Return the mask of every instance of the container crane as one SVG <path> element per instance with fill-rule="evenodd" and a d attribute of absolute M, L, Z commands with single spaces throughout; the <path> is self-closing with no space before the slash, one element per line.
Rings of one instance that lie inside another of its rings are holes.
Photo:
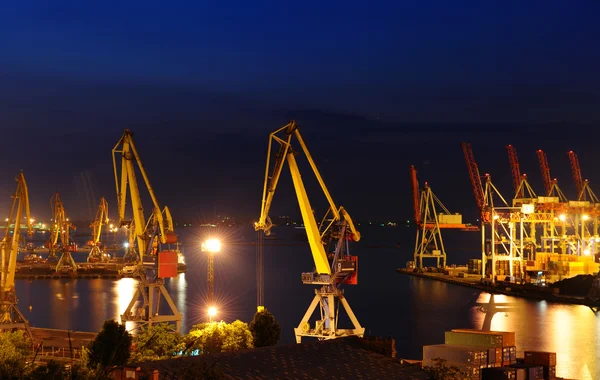
<path fill-rule="evenodd" d="M 9 331 L 17 329 L 25 329 L 30 336 L 29 323 L 18 308 L 15 287 L 15 275 L 17 258 L 19 246 L 21 222 L 24 216 L 26 220 L 27 231 L 30 236 L 33 235 L 33 229 L 31 221 L 27 186 L 24 175 L 22 172 L 16 177 L 17 185 L 16 190 L 14 194 L 9 216 L 6 221 L 5 234 L 1 242 L 1 271 L 0 304 L 0 331 Z M 10 227 L 12 223 L 14 227 L 12 235 L 10 233 Z"/>
<path fill-rule="evenodd" d="M 541 172 L 547 197 L 557 197 L 559 202 L 568 202 L 567 198 L 562 191 L 558 186 L 558 182 L 556 178 L 552 179 L 551 174 L 550 168 L 548 162 L 547 157 L 544 151 L 538 149 L 537 154 Z"/>
<path fill-rule="evenodd" d="M 106 261 L 106 256 L 104 255 L 103 248 L 101 242 L 101 236 L 103 227 L 107 224 L 109 219 L 108 214 L 108 204 L 104 197 L 102 197 L 99 204 L 94 222 L 90 226 L 92 233 L 90 241 L 89 240 L 87 244 L 91 249 L 88 255 L 87 261 L 90 262 Z"/>
<path fill-rule="evenodd" d="M 462 222 L 462 214 L 452 214 L 448 210 L 433 192 L 427 182 L 420 192 L 416 168 L 411 164 L 410 169 L 411 186 L 413 191 L 413 201 L 415 222 L 417 229 L 414 256 L 414 261 L 417 268 L 423 268 L 423 258 L 436 258 L 438 268 L 444 268 L 447 263 L 447 257 L 441 231 L 443 229 L 460 229 L 464 231 L 480 231 L 479 227 L 467 225 Z M 440 267 L 440 260 L 442 264 Z"/>
<path fill-rule="evenodd" d="M 578 193 L 577 202 L 569 202 L 572 211 L 576 213 L 578 221 L 574 225 L 581 225 L 580 241 L 579 254 L 594 254 L 598 251 L 596 239 L 599 234 L 600 202 L 598 198 L 591 188 L 587 179 L 584 180 L 582 176 L 578 158 L 575 152 L 569 150 L 568 154 L 571 166 L 573 177 Z M 587 232 L 590 236 L 586 237 L 586 224 L 592 221 L 592 232 Z M 576 235 L 580 234 L 576 227 Z"/>
<path fill-rule="evenodd" d="M 530 204 L 538 197 L 528 182 L 526 174 L 521 174 L 520 166 L 516 149 L 511 144 L 506 147 L 508 153 L 511 169 L 515 194 L 513 201 L 513 206 L 524 204 Z"/>
<path fill-rule="evenodd" d="M 125 323 L 129 321 L 151 326 L 157 323 L 166 322 L 175 324 L 175 331 L 179 332 L 182 318 L 181 314 L 164 286 L 164 278 L 177 277 L 177 266 L 178 258 L 177 251 L 161 250 L 161 245 L 177 244 L 177 236 L 174 232 L 173 222 L 168 206 L 161 209 L 159 205 L 133 140 L 133 134 L 127 128 L 112 150 L 115 181 L 118 203 L 119 226 L 128 228 L 129 236 L 136 239 L 138 257 L 135 263 L 136 268 L 135 272 L 140 278 L 137 288 L 130 303 L 121 317 L 121 322 Z M 152 213 L 148 220 L 145 219 L 139 188 L 135 172 L 135 163 L 142 176 L 152 202 Z M 161 314 L 159 310 L 161 295 L 167 303 L 172 314 Z M 126 207 L 128 188 L 129 191 L 133 215 L 132 219 L 126 219 Z M 142 307 L 135 308 L 140 296 L 142 297 Z M 120 174 L 117 163 L 119 155 L 121 158 Z"/>
<path fill-rule="evenodd" d="M 269 212 L 274 194 L 284 165 L 287 160 L 298 201 L 315 267 L 314 272 L 302 273 L 303 284 L 318 285 L 322 286 L 315 290 L 315 296 L 297 328 L 294 329 L 297 343 L 301 343 L 302 337 L 313 337 L 324 340 L 348 336 L 363 336 L 365 330 L 360 324 L 349 305 L 341 288 L 343 284 L 357 284 L 357 257 L 349 255 L 349 241 L 359 242 L 360 234 L 347 211 L 342 207 L 337 207 L 332 198 L 302 137 L 295 121 L 291 122 L 271 133 L 269 139 L 260 218 L 255 224 L 255 229 L 269 235 L 273 225 L 269 217 Z M 294 136 L 306 157 L 329 204 L 329 209 L 318 226 L 303 183 L 295 156 L 299 153 L 292 148 L 292 140 Z M 341 303 L 354 327 L 353 329 L 338 329 L 338 310 Z M 317 306 L 319 306 L 321 318 L 312 329 L 309 321 Z M 273 142 L 280 145 L 276 154 L 272 172 L 269 172 Z"/>
<path fill-rule="evenodd" d="M 55 268 L 56 272 L 77 272 L 77 265 L 72 256 L 71 251 L 76 250 L 76 246 L 71 242 L 70 235 L 70 231 L 77 229 L 66 216 L 66 213 L 58 192 L 51 197 L 51 205 L 53 218 L 50 233 L 50 237 L 46 244 L 49 250 L 48 261 L 54 261 L 58 258 L 57 264 Z"/>

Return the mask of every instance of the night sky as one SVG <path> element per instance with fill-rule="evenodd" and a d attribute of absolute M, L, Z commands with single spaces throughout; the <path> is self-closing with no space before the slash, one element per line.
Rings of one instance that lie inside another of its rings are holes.
<path fill-rule="evenodd" d="M 160 203 L 170 207 L 176 220 L 206 220 L 216 213 L 258 218 L 268 133 L 295 118 L 336 202 L 346 207 L 355 219 L 411 219 L 409 164 L 416 165 L 421 182 L 427 181 L 451 210 L 475 217 L 477 212 L 459 141 L 470 140 L 482 172 L 488 172 L 508 198 L 512 193 L 506 144 L 516 146 L 524 173 L 528 173 L 535 190 L 542 192 L 536 149 L 546 150 L 553 174 L 567 195 L 576 197 L 566 152 L 571 149 L 578 153 L 583 173 L 600 194 L 599 152 L 600 100 L 599 3 L 591 1 L 475 2 L 448 1 L 208 2 L 129 1 L 121 2 L 15 1 L 0 8 L 0 178 L 1 212 L 7 213 L 16 173 L 23 168 L 29 184 L 33 215 L 39 218 L 50 217 L 50 195 L 59 190 L 68 214 L 74 219 L 92 219 L 100 196 L 106 196 L 113 213 L 116 200 L 110 151 L 126 127 L 131 129 Z M 273 203 L 273 214 L 299 214 L 287 171 Z M 308 185 L 315 209 L 323 206 L 321 195 Z"/>

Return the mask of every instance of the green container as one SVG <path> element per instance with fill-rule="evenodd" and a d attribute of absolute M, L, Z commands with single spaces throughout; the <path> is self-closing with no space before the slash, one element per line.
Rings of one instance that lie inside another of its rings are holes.
<path fill-rule="evenodd" d="M 445 334 L 445 344 L 466 346 L 488 348 L 495 348 L 503 346 L 503 339 L 502 335 L 494 334 L 474 334 L 459 332 L 447 331 Z"/>

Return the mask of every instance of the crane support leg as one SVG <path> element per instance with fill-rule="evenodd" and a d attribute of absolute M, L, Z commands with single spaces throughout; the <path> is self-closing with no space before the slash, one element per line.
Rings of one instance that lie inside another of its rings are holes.
<path fill-rule="evenodd" d="M 128 306 L 124 313 L 120 317 L 121 323 L 134 322 L 144 325 L 152 326 L 153 324 L 165 322 L 175 324 L 175 331 L 179 333 L 181 326 L 182 316 L 162 283 L 150 282 L 141 281 Z M 169 306 L 170 310 L 172 314 L 161 315 L 159 310 L 161 295 Z M 142 298 L 142 306 L 138 308 L 134 308 L 139 299 L 141 294 Z"/>
<path fill-rule="evenodd" d="M 13 292 L 2 292 L 2 299 L 0 302 L 0 332 L 19 330 L 25 330 L 29 337 L 31 337 L 30 324 L 17 307 L 16 294 Z"/>
<path fill-rule="evenodd" d="M 71 252 L 67 250 L 64 250 L 57 264 L 56 268 L 56 272 L 60 272 L 65 267 L 70 267 L 71 272 L 76 272 L 77 270 L 77 265 L 71 254 Z"/>
<path fill-rule="evenodd" d="M 359 322 L 342 292 L 336 289 L 331 290 L 330 286 L 324 286 L 323 288 L 316 290 L 314 298 L 297 328 L 294 329 L 297 343 L 301 343 L 302 337 L 312 337 L 321 340 L 335 339 L 340 337 L 355 336 L 363 337 L 365 329 L 361 326 Z M 338 329 L 338 314 L 336 311 L 336 299 L 343 307 L 353 325 L 354 329 Z M 314 313 L 318 304 L 320 308 L 321 319 L 316 321 L 314 328 L 311 328 L 309 320 Z"/>

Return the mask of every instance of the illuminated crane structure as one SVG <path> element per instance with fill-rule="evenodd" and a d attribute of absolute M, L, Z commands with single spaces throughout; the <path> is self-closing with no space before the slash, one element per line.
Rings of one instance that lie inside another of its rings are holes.
<path fill-rule="evenodd" d="M 1 276 L 0 299 L 0 331 L 11 331 L 17 329 L 25 329 L 30 336 L 29 323 L 17 306 L 17 299 L 15 289 L 15 275 L 17 258 L 19 247 L 21 221 L 25 216 L 28 234 L 33 236 L 33 230 L 31 220 L 27 186 L 24 175 L 22 172 L 16 177 L 17 185 L 9 215 L 6 221 L 5 234 L 1 242 Z M 12 235 L 10 233 L 10 227 L 12 223 L 14 227 Z"/>
<path fill-rule="evenodd" d="M 177 251 L 167 250 L 161 250 L 162 246 L 177 243 L 177 237 L 174 232 L 173 222 L 168 207 L 161 210 L 134 143 L 132 133 L 127 129 L 112 150 L 115 180 L 118 202 L 119 227 L 123 226 L 129 229 L 129 236 L 135 239 L 137 247 L 138 257 L 136 261 L 136 273 L 140 279 L 136 290 L 131 301 L 121 316 L 121 323 L 136 322 L 142 325 L 152 325 L 157 323 L 166 322 L 175 324 L 175 331 L 179 332 L 182 318 L 181 314 L 164 286 L 164 278 L 177 277 Z M 152 201 L 152 213 L 148 220 L 145 219 L 139 188 L 135 172 L 135 163 L 137 165 Z M 126 207 L 128 188 L 129 191 L 133 215 L 132 219 L 126 219 Z M 160 306 L 161 295 L 167 303 L 172 314 L 161 315 Z M 119 155 L 121 158 L 120 174 L 117 163 Z M 136 307 L 141 295 L 141 307 Z"/>
<path fill-rule="evenodd" d="M 550 252 L 554 253 L 557 247 L 560 248 L 560 253 L 566 253 L 567 249 L 567 217 L 569 209 L 569 201 L 558 185 L 557 179 L 552 177 L 547 157 L 544 151 L 538 149 L 537 154 L 541 172 L 542 179 L 544 184 L 545 193 L 544 197 L 538 197 L 538 201 L 536 205 L 537 212 L 544 213 L 549 216 L 549 221 L 544 227 L 541 245 L 543 252 Z M 557 229 L 557 225 L 561 226 L 560 230 Z"/>
<path fill-rule="evenodd" d="M 89 226 L 92 230 L 92 235 L 90 240 L 87 245 L 92 248 L 91 249 L 88 255 L 87 261 L 90 262 L 107 261 L 107 256 L 105 256 L 101 242 L 101 235 L 103 227 L 108 223 L 108 204 L 104 197 L 102 197 L 99 204 L 94 222 Z"/>
<path fill-rule="evenodd" d="M 77 229 L 68 219 L 62 202 L 57 191 L 51 198 L 52 217 L 52 223 L 50 231 L 50 237 L 46 244 L 49 250 L 48 261 L 55 261 L 58 259 L 56 267 L 56 272 L 77 272 L 77 265 L 72 256 L 71 251 L 76 250 L 76 246 L 71 242 L 70 231 Z"/>
<path fill-rule="evenodd" d="M 417 229 L 414 256 L 414 261 L 417 268 L 423 268 L 423 258 L 436 258 L 438 268 L 444 268 L 447 263 L 447 257 L 441 231 L 443 229 L 460 229 L 464 231 L 479 231 L 479 227 L 475 226 L 470 226 L 462 223 L 462 214 L 451 214 L 448 210 L 437 197 L 426 182 L 422 190 L 420 191 L 415 167 L 410 165 L 410 173 L 413 196 L 414 216 L 415 222 Z M 439 207 L 442 212 L 438 212 Z"/>
<path fill-rule="evenodd" d="M 320 285 L 315 291 L 315 297 L 295 331 L 297 344 L 301 342 L 302 337 L 315 337 L 321 340 L 349 336 L 363 336 L 365 330 L 360 324 L 349 305 L 341 288 L 343 284 L 357 284 L 357 257 L 349 255 L 349 242 L 359 242 L 360 235 L 346 210 L 342 207 L 337 207 L 333 200 L 301 135 L 295 120 L 270 134 L 267 157 L 260 219 L 255 224 L 255 229 L 269 235 L 273 225 L 269 217 L 270 206 L 284 165 L 287 160 L 298 201 L 315 267 L 313 272 L 302 273 L 303 284 Z M 295 157 L 301 151 L 295 151 L 292 147 L 292 141 L 294 137 L 306 157 L 329 204 L 329 209 L 319 225 L 317 224 Z M 341 303 L 354 327 L 353 329 L 338 329 L 338 311 Z M 270 175 L 271 152 L 274 142 L 280 146 Z M 314 328 L 308 322 L 319 305 L 321 319 L 316 321 Z"/>
<path fill-rule="evenodd" d="M 587 179 L 584 180 L 581 173 L 578 157 L 573 151 L 569 151 L 568 154 L 571 166 L 574 181 L 576 185 L 578 195 L 577 200 L 569 202 L 570 208 L 570 213 L 575 216 L 575 233 L 580 243 L 578 249 L 579 255 L 593 255 L 597 253 L 598 249 L 597 245 L 598 235 L 598 220 L 600 216 L 600 202 L 598 198 L 591 188 Z M 589 228 L 591 223 L 591 232 Z"/>
<path fill-rule="evenodd" d="M 481 218 L 482 279 L 490 276 L 493 283 L 496 279 L 496 263 L 502 261 L 509 261 L 509 276 L 514 276 L 514 263 L 518 262 L 518 272 L 522 272 L 523 268 L 522 263 L 524 248 L 525 232 L 523 222 L 528 215 L 534 212 L 533 205 L 524 204 L 520 207 L 510 206 L 492 182 L 489 174 L 484 175 L 485 185 L 482 184 L 482 180 L 470 143 L 461 143 L 478 207 L 480 208 Z M 500 205 L 495 204 L 496 198 L 500 201 Z"/>

